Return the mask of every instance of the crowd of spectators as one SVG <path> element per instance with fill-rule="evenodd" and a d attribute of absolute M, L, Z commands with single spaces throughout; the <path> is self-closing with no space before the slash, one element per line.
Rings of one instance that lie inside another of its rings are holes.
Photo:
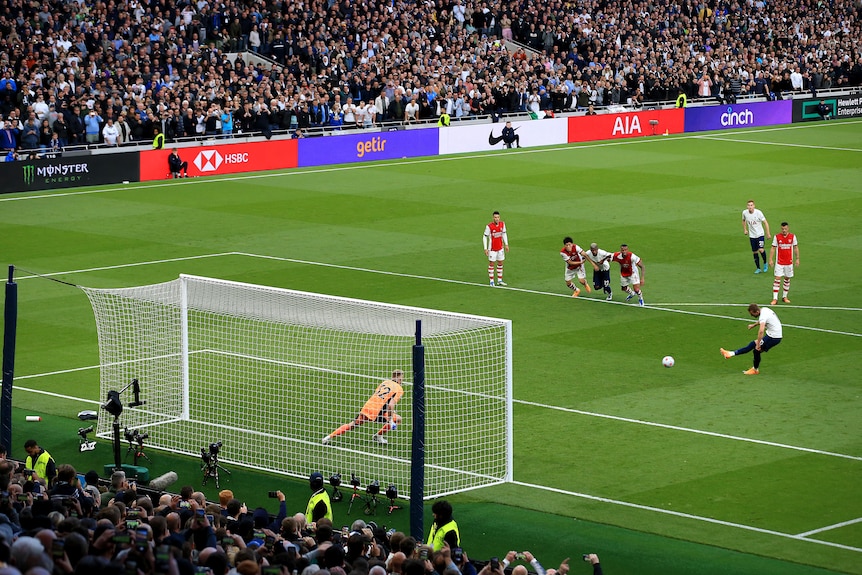
<path fill-rule="evenodd" d="M 151 139 L 157 126 L 169 142 L 178 138 L 306 130 L 313 127 L 362 128 L 385 122 L 415 123 L 447 113 L 452 117 L 561 110 L 672 100 L 680 93 L 729 101 L 748 93 L 774 98 L 786 93 L 862 84 L 862 31 L 859 3 L 834 0 L 503 0 L 180 0 L 4 0 L 0 14 L 0 113 L 4 121 L 0 144 L 6 154 L 17 149 L 51 152 L 72 145 L 100 143 L 111 146 Z M 239 58 L 232 64 L 226 54 L 247 49 L 268 57 L 280 65 L 270 70 Z M 515 40 L 529 49 L 508 50 L 503 40 Z"/>
<path fill-rule="evenodd" d="M 348 527 L 334 529 L 331 511 L 311 523 L 305 514 L 288 515 L 284 494 L 280 490 L 269 493 L 279 501 L 277 511 L 259 507 L 252 511 L 228 489 L 220 490 L 218 502 L 208 502 L 203 493 L 185 485 L 177 495 L 140 489 L 121 471 L 115 471 L 107 484 L 94 470 L 82 475 L 70 464 L 55 464 L 50 454 L 31 439 L 25 446 L 28 456 L 23 464 L 5 458 L 6 450 L 0 446 L 0 575 L 190 575 L 197 572 L 212 575 L 505 575 L 528 575 L 527 564 L 536 575 L 568 575 L 568 558 L 556 569 L 545 570 L 531 552 L 509 552 L 487 562 L 472 562 L 463 548 L 448 502 L 439 501 L 433 506 L 435 523 L 443 526 L 437 535 L 432 528 L 427 545 L 395 530 L 357 519 Z M 594 575 L 602 573 L 597 555 L 584 555 L 584 560 L 592 563 Z"/>

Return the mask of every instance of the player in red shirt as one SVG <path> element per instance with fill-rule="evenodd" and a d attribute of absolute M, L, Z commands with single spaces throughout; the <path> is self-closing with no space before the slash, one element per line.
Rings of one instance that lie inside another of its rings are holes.
<path fill-rule="evenodd" d="M 781 233 L 774 235 L 769 255 L 769 262 L 774 265 L 773 297 L 770 305 L 777 305 L 779 289 L 783 280 L 783 294 L 782 299 L 784 303 L 790 303 L 788 297 L 791 279 L 794 275 L 794 254 L 795 256 L 795 265 L 799 266 L 799 251 L 795 234 L 789 232 L 789 226 L 788 222 L 781 222 Z"/>
<path fill-rule="evenodd" d="M 495 286 L 494 271 L 496 266 L 497 279 L 496 285 L 501 286 L 507 285 L 503 280 L 503 266 L 505 258 L 505 254 L 509 251 L 507 232 L 505 223 L 501 220 L 499 211 L 495 211 L 491 222 L 486 225 L 483 236 L 483 242 L 484 252 L 488 259 L 488 275 L 490 286 Z"/>
<path fill-rule="evenodd" d="M 563 238 L 564 246 L 560 253 L 561 256 L 566 265 L 564 279 L 566 284 L 572 291 L 572 297 L 578 297 L 580 294 L 580 289 L 571 281 L 577 276 L 579 282 L 586 288 L 587 292 L 591 291 L 590 285 L 586 282 L 584 266 L 583 265 L 585 260 L 591 263 L 593 268 L 598 272 L 598 266 L 590 259 L 585 256 L 584 251 L 580 246 L 574 243 L 571 237 Z"/>
<path fill-rule="evenodd" d="M 628 294 L 624 301 L 629 301 L 637 294 L 640 307 L 645 305 L 641 289 L 644 279 L 645 270 L 641 259 L 636 255 L 628 250 L 627 244 L 622 244 L 619 252 L 614 253 L 611 261 L 618 263 L 620 266 L 620 273 L 621 289 Z"/>

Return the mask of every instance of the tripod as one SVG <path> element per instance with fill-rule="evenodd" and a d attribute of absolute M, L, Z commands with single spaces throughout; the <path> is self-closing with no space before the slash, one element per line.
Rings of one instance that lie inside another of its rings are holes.
<path fill-rule="evenodd" d="M 219 464 L 216 456 L 212 455 L 208 461 L 202 462 L 201 469 L 203 476 L 202 485 L 206 485 L 209 478 L 214 478 L 216 488 L 220 488 L 219 477 L 219 470 L 231 475 L 230 471 Z"/>
<path fill-rule="evenodd" d="M 139 440 L 136 446 L 133 441 L 129 441 L 129 446 L 126 454 L 126 458 L 128 458 L 129 453 L 133 453 L 133 461 L 135 466 L 139 465 L 138 464 L 138 460 L 142 457 L 148 461 L 151 461 L 149 457 L 144 452 L 143 440 Z"/>
<path fill-rule="evenodd" d="M 350 500 L 348 510 L 348 516 L 350 513 L 355 499 L 363 499 L 362 495 L 359 492 L 359 485 L 353 485 L 353 491 Z"/>
<path fill-rule="evenodd" d="M 401 507 L 395 504 L 395 499 L 393 498 L 389 498 L 389 502 L 388 513 L 389 514 L 391 515 L 394 510 L 401 509 Z"/>
<path fill-rule="evenodd" d="M 363 511 L 365 515 L 372 515 L 376 514 L 376 510 L 378 503 L 378 498 L 376 494 L 373 494 L 369 496 L 364 496 L 360 494 L 358 486 L 354 485 L 348 509 L 348 515 L 350 514 L 353 504 L 356 499 L 361 499 L 364 503 Z"/>

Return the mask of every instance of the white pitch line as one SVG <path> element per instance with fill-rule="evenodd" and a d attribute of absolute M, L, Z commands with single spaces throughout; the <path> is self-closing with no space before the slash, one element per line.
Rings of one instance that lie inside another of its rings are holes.
<path fill-rule="evenodd" d="M 570 143 L 509 151 L 504 154 L 499 150 L 461 154 L 451 154 L 422 158 L 352 164 L 338 167 L 285 168 L 281 170 L 258 173 L 174 180 L 151 183 L 138 182 L 120 187 L 63 192 L 36 195 L 32 194 L 13 197 L 5 196 L 0 197 L 0 202 L 19 201 L 116 192 L 124 192 L 130 190 L 154 189 L 180 185 L 203 185 L 215 182 L 229 182 L 266 178 L 369 169 L 417 164 L 447 162 L 481 158 L 501 158 L 505 156 L 535 154 L 570 150 L 575 151 L 595 148 L 650 144 L 688 139 L 722 139 L 716 136 L 674 134 L 671 138 L 659 137 L 631 138 L 591 143 Z M 728 131 L 725 135 L 820 128 L 828 125 L 820 123 L 803 124 L 755 130 L 742 130 Z M 859 123 L 855 120 L 830 123 L 828 127 Z M 729 142 L 741 141 L 728 139 Z M 818 150 L 827 148 L 814 147 Z M 862 151 L 850 149 L 848 151 Z"/>
<path fill-rule="evenodd" d="M 693 307 L 747 307 L 750 303 L 700 303 L 680 302 L 657 303 L 653 305 L 666 306 Z M 781 304 L 780 309 L 814 309 L 820 311 L 862 311 L 862 308 L 850 307 L 816 306 L 793 305 Z"/>
<path fill-rule="evenodd" d="M 660 428 L 732 440 L 809 453 L 858 461 L 862 461 L 862 457 L 797 446 L 775 442 L 744 437 L 672 425 L 625 417 L 587 411 L 557 406 L 548 405 L 530 401 L 513 399 L 513 403 L 576 414 Z"/>
<path fill-rule="evenodd" d="M 829 546 L 856 552 L 862 552 L 862 548 L 826 541 L 786 533 L 717 519 L 649 506 L 576 492 L 545 486 L 517 481 L 512 481 L 513 484 L 575 497 L 595 501 L 684 518 L 734 528 L 801 541 Z"/>
<path fill-rule="evenodd" d="M 811 149 L 850 152 L 862 152 L 862 149 L 812 145 L 808 144 L 801 144 L 777 142 L 768 142 L 734 138 L 730 138 L 725 136 L 705 135 L 697 137 L 700 139 L 718 141 L 762 145 L 783 147 L 787 147 Z"/>
<path fill-rule="evenodd" d="M 509 286 L 504 288 L 490 288 L 486 283 L 482 283 L 411 274 L 321 262 L 242 252 L 236 252 L 237 255 L 243 255 L 251 257 L 338 269 L 417 279 L 464 285 L 481 286 L 487 289 L 506 291 L 511 291 L 571 299 L 571 295 Z M 648 304 L 642 309 L 649 309 L 681 314 L 739 321 L 749 321 L 745 318 L 674 309 Z M 846 332 L 784 323 L 784 327 L 791 327 L 799 329 L 845 336 L 862 337 L 862 333 Z M 586 301 L 598 304 L 606 304 L 625 305 L 631 307 L 638 307 L 623 302 L 583 297 L 578 301 Z M 734 306 L 739 304 L 725 304 Z"/>
<path fill-rule="evenodd" d="M 163 259 L 106 266 L 102 266 L 90 268 L 47 273 L 34 275 L 16 277 L 15 280 L 33 279 L 43 277 L 50 277 L 92 272 L 143 266 L 199 259 L 232 255 L 236 255 L 236 252 L 224 252 L 222 253 L 215 253 Z"/>
<path fill-rule="evenodd" d="M 847 526 L 862 522 L 862 518 L 855 519 L 838 523 L 809 531 L 803 533 L 797 534 L 797 537 L 803 538 L 814 534 Z"/>

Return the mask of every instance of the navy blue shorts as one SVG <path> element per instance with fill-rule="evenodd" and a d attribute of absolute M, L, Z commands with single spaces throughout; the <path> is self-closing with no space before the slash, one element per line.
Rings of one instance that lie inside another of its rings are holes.
<path fill-rule="evenodd" d="M 764 235 L 756 238 L 749 238 L 752 252 L 756 252 L 764 248 Z"/>

